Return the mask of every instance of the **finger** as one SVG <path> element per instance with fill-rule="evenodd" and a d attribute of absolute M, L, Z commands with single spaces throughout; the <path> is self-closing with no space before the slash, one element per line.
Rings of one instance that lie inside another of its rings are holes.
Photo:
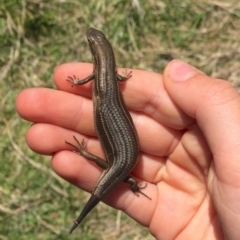
<path fill-rule="evenodd" d="M 214 155 L 214 158 L 217 159 L 217 165 L 216 167 L 220 178 L 228 183 L 235 184 L 228 175 L 233 175 L 233 170 L 240 167 L 236 153 L 240 153 L 240 148 L 238 147 L 240 143 L 240 138 L 238 137 L 240 133 L 240 128 L 239 124 L 240 118 L 240 98 L 238 93 L 231 85 L 231 84 L 225 81 L 211 78 L 199 71 L 192 68 L 188 65 L 179 61 L 172 61 L 166 69 L 164 73 L 165 84 L 168 91 L 175 104 L 182 108 L 185 113 L 196 119 L 207 140 Z M 174 78 L 179 78 L 179 81 L 174 81 Z M 232 164 L 229 164 L 229 159 L 232 159 Z M 180 80 L 186 77 L 185 81 L 180 81 Z M 224 171 L 222 171 L 223 165 L 224 167 Z"/>
<path fill-rule="evenodd" d="M 159 122 L 169 127 L 177 129 L 182 129 L 191 123 L 192 119 L 177 107 L 172 101 L 165 89 L 162 79 L 162 76 L 156 73 L 133 69 L 127 69 L 127 71 L 132 71 L 132 77 L 120 84 L 127 107 L 131 110 L 144 113 Z M 54 74 L 54 80 L 56 85 L 59 89 L 91 98 L 92 92 L 92 82 L 79 86 L 71 87 L 70 83 L 66 81 L 67 77 L 75 75 L 77 77 L 81 79 L 89 75 L 92 71 L 92 65 L 84 63 L 66 63 L 56 67 Z M 121 73 L 125 69 L 119 69 L 118 72 Z"/>
<path fill-rule="evenodd" d="M 137 196 L 130 190 L 129 185 L 125 183 L 121 183 L 118 187 L 113 190 L 108 196 L 103 199 L 103 201 L 112 206 L 116 208 L 120 209 L 124 211 L 140 223 L 146 226 L 150 224 L 149 223 L 154 211 L 157 199 L 156 185 L 148 183 L 147 187 L 143 189 L 144 193 L 152 198 L 152 201 L 142 195 Z M 99 169 L 92 165 L 92 163 L 83 159 L 79 158 L 76 154 L 66 151 L 61 151 L 53 156 L 52 165 L 57 174 L 58 174 L 63 178 L 84 190 L 90 192 L 93 190 L 96 183 L 100 176 L 101 172 Z"/>
<path fill-rule="evenodd" d="M 99 157 L 105 160 L 105 156 L 100 143 L 97 138 L 93 137 L 87 137 L 81 134 L 75 132 L 68 129 L 62 128 L 55 125 L 41 123 L 36 124 L 32 125 L 27 133 L 26 138 L 27 143 L 32 150 L 40 154 L 49 155 L 65 150 L 71 151 L 75 149 L 64 142 L 67 141 L 75 145 L 76 145 L 73 135 L 81 142 L 83 138 L 86 144 L 86 150 Z M 162 167 L 165 162 L 165 157 L 159 157 L 148 154 L 143 154 L 141 153 L 137 164 L 134 169 L 133 173 L 136 177 L 145 181 L 154 182 L 158 181 L 160 176 L 157 175 L 158 170 L 162 168 Z M 74 158 L 82 159 L 82 161 L 90 162 L 87 160 L 83 157 L 75 153 L 74 154 Z M 80 175 L 76 175 L 72 177 L 76 180 Z M 93 164 L 93 167 L 96 167 L 96 164 Z M 63 172 L 67 169 L 62 169 Z M 79 180 L 75 181 L 79 183 Z M 69 181 L 71 180 L 65 179 Z"/>
<path fill-rule="evenodd" d="M 36 88 L 32 89 L 25 89 L 18 97 L 16 104 L 17 111 L 23 118 L 36 123 L 46 123 L 70 130 L 68 138 L 72 138 L 72 131 L 85 135 L 89 137 L 96 136 L 93 120 L 93 110 L 92 101 L 79 96 L 61 91 L 41 88 L 39 89 Z M 141 150 L 147 153 L 162 156 L 167 156 L 174 148 L 181 137 L 182 131 L 175 130 L 160 124 L 144 114 L 133 113 L 132 115 L 139 137 Z M 48 142 L 49 147 L 44 150 L 43 149 L 46 145 L 43 141 L 39 142 L 39 139 L 42 139 L 43 125 L 36 125 L 35 123 L 34 128 L 29 128 L 28 139 L 28 143 L 30 148 L 39 153 L 46 154 L 50 154 L 58 150 L 55 145 L 51 144 L 51 136 L 52 132 L 47 127 L 47 131 L 44 131 L 45 137 L 44 136 L 45 142 Z M 62 141 L 68 140 L 63 138 L 57 138 Z M 34 129 L 34 134 L 29 134 L 33 131 Z M 38 131 L 35 130 L 39 127 Z M 152 136 L 157 136 L 156 138 Z"/>
<path fill-rule="evenodd" d="M 240 222 L 239 213 L 239 207 L 240 193 L 235 189 L 240 189 L 240 166 L 239 161 L 240 147 L 240 110 L 240 98 L 237 92 L 228 82 L 208 77 L 203 73 L 180 61 L 177 60 L 170 63 L 164 72 L 164 82 L 167 90 L 172 100 L 188 115 L 196 119 L 209 145 L 214 157 L 214 167 L 215 175 L 211 175 L 209 180 L 210 188 L 216 207 L 226 235 L 233 239 L 237 239 L 240 237 L 238 227 Z"/>
<path fill-rule="evenodd" d="M 96 134 L 93 127 L 93 118 L 92 101 L 66 92 L 51 89 L 43 88 L 32 88 L 23 90 L 18 96 L 16 102 L 16 108 L 20 116 L 25 119 L 32 122 L 39 123 L 47 123 L 59 126 L 65 128 L 73 129 L 92 136 Z"/>

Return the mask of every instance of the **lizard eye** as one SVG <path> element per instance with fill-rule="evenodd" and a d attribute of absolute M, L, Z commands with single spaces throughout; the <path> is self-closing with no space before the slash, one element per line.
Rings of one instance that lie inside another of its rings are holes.
<path fill-rule="evenodd" d="M 102 36 L 98 35 L 97 38 L 98 41 L 102 41 Z"/>

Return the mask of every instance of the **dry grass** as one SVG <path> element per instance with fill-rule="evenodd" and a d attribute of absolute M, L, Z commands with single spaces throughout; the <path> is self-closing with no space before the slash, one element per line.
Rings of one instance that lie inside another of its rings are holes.
<path fill-rule="evenodd" d="M 61 63 L 69 61 L 91 61 L 91 57 L 88 49 L 85 35 L 86 29 L 90 26 L 100 29 L 108 36 L 115 50 L 118 66 L 146 69 L 161 72 L 170 58 L 182 58 L 212 76 L 227 79 L 240 89 L 240 34 L 240 1 L 186 1 L 167 1 L 122 1 L 98 0 L 92 1 L 76 0 L 68 1 L 26 0 L 5 0 L 0 3 L 0 92 L 1 100 L 0 123 L 0 149 L 1 153 L 0 164 L 1 168 L 0 179 L 0 239 L 8 240 L 17 239 L 69 239 L 68 231 L 75 214 L 86 201 L 86 194 L 81 194 L 79 190 L 59 178 L 51 169 L 49 157 L 37 155 L 29 150 L 26 144 L 24 136 L 30 124 L 20 119 L 15 111 L 14 104 L 17 94 L 23 89 L 29 87 L 53 87 L 52 74 L 55 66 Z M 147 231 L 125 215 L 104 205 L 100 204 L 85 221 L 77 233 L 72 235 L 70 239 L 78 239 L 81 231 L 81 239 L 153 239 Z"/>

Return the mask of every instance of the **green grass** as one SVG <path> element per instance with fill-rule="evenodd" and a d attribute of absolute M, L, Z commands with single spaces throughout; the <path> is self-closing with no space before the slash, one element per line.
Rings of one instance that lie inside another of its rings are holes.
<path fill-rule="evenodd" d="M 74 234 L 69 236 L 68 231 L 76 215 L 84 205 L 87 199 L 87 195 L 55 175 L 51 169 L 50 157 L 38 155 L 29 150 L 25 141 L 25 133 L 31 124 L 19 118 L 15 110 L 14 104 L 17 94 L 23 89 L 30 87 L 46 87 L 55 88 L 52 79 L 53 70 L 59 64 L 70 61 L 82 61 L 91 62 L 91 56 L 87 44 L 85 33 L 89 26 L 94 27 L 104 32 L 112 44 L 115 51 L 118 66 L 136 68 L 155 71 L 161 73 L 168 61 L 169 57 L 184 59 L 212 76 L 227 79 L 238 88 L 240 87 L 240 56 L 239 52 L 240 46 L 239 28 L 240 24 L 240 6 L 238 1 L 195 1 L 186 0 L 140 1 L 99 0 L 87 1 L 83 0 L 59 1 L 3 0 L 0 4 L 0 95 L 1 102 L 0 117 L 0 167 L 0 240 L 45 239 L 153 239 L 146 228 L 142 227 L 122 213 L 101 204 L 91 212 L 89 216 Z M 115 223 L 120 221 L 120 229 Z"/>

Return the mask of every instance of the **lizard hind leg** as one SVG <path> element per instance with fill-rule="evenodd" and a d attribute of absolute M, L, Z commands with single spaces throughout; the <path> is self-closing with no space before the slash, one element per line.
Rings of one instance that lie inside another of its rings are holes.
<path fill-rule="evenodd" d="M 146 181 L 144 186 L 140 186 L 142 185 L 142 182 L 138 183 L 135 179 L 129 176 L 123 181 L 125 182 L 129 184 L 130 184 L 130 188 L 132 191 L 133 192 L 138 196 L 139 196 L 138 192 L 139 193 L 143 195 L 149 199 L 150 200 L 152 199 L 140 190 L 146 188 L 147 184 Z"/>

